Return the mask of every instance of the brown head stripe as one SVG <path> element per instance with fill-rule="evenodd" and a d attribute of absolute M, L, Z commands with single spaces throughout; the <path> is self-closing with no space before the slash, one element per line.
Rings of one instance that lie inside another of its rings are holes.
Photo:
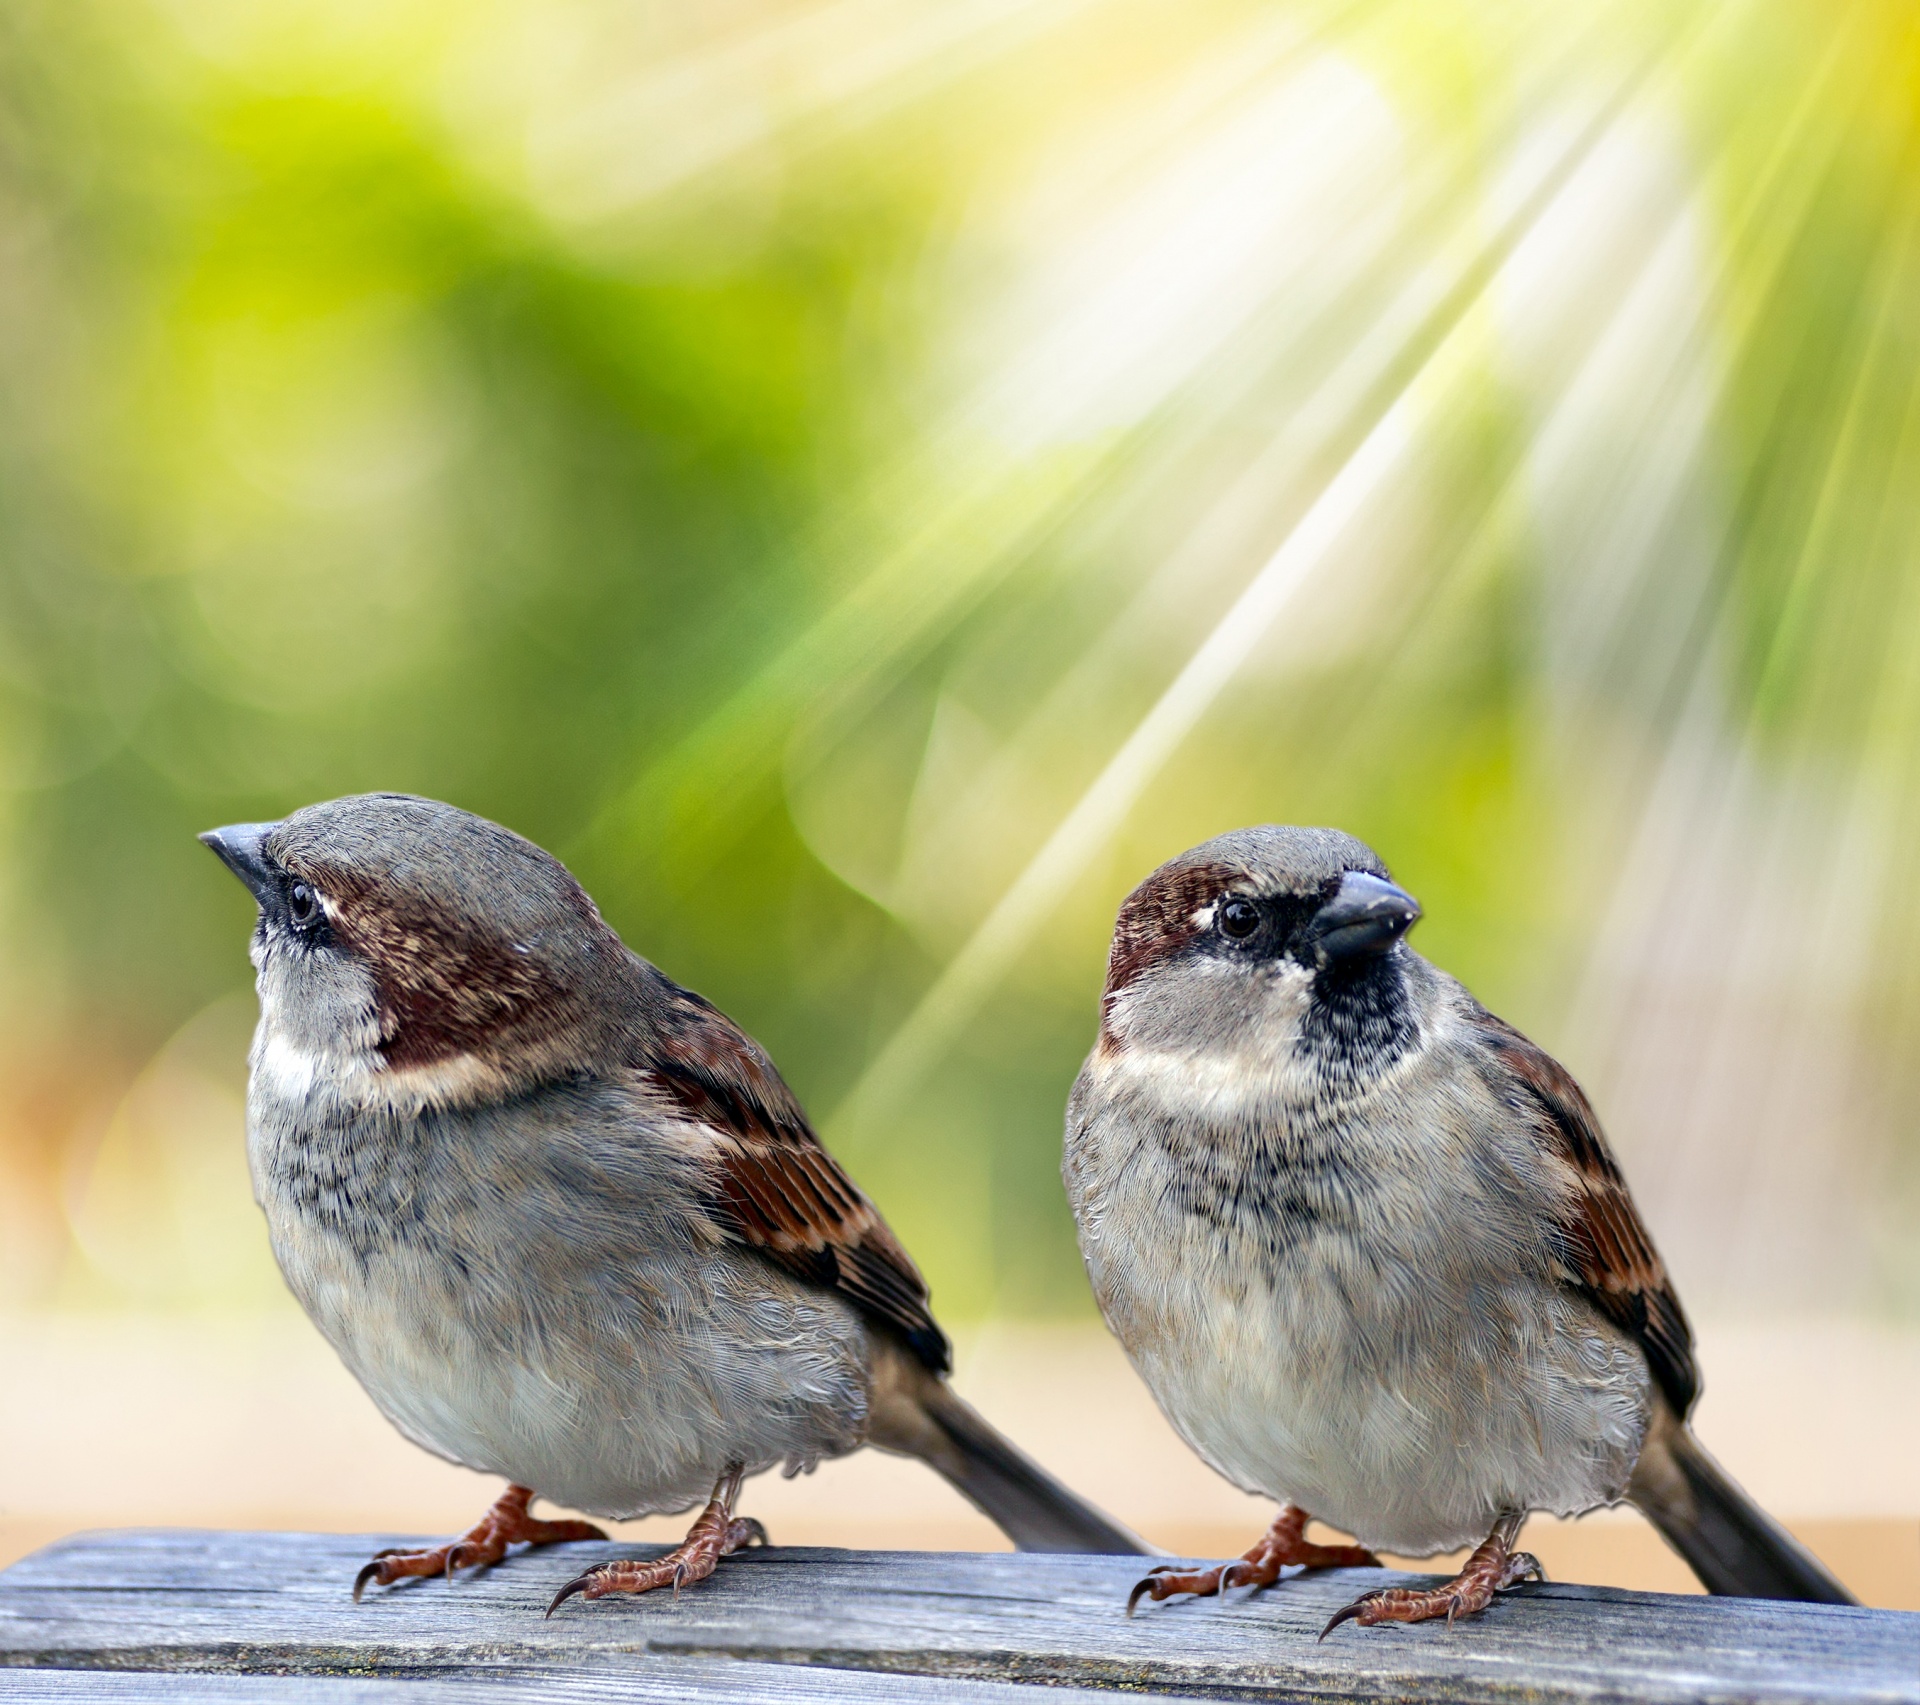
<path fill-rule="evenodd" d="M 1114 932 L 1104 993 L 1108 1003 L 1151 967 L 1168 960 L 1200 932 L 1194 917 L 1239 874 L 1233 867 L 1211 862 L 1166 865 L 1140 884 L 1122 906 Z"/>
<path fill-rule="evenodd" d="M 441 917 L 428 907 L 398 901 L 362 877 L 336 870 L 314 873 L 315 882 L 330 903 L 329 920 L 345 946 L 365 962 L 373 975 L 381 1007 L 382 1051 L 393 1066 L 417 1067 L 472 1051 L 510 1028 L 522 1036 L 545 1031 L 562 1021 L 567 996 L 532 957 L 520 953 L 498 932 Z"/>

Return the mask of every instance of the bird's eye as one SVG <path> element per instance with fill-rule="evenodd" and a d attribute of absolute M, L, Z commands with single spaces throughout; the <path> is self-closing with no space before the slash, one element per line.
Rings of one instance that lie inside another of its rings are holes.
<path fill-rule="evenodd" d="M 303 882 L 294 882 L 288 890 L 288 907 L 291 920 L 297 927 L 305 927 L 315 922 L 322 913 L 318 895 L 309 885 Z"/>
<path fill-rule="evenodd" d="M 1251 900 L 1241 897 L 1227 899 L 1220 909 L 1219 920 L 1221 930 L 1230 937 L 1243 939 L 1256 932 L 1261 920 L 1260 910 Z"/>

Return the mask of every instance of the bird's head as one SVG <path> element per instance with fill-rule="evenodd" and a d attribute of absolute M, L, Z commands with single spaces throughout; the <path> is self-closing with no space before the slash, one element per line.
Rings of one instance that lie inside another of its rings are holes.
<path fill-rule="evenodd" d="M 1378 854 L 1352 835 L 1329 829 L 1265 826 L 1222 834 L 1160 867 L 1134 890 L 1119 910 L 1103 999 L 1102 1047 L 1196 1052 L 1249 1045 L 1265 1050 L 1285 1045 L 1315 1008 L 1364 998 L 1399 975 L 1409 952 L 1400 942 L 1422 911 L 1415 900 L 1392 882 Z"/>
<path fill-rule="evenodd" d="M 426 1103 L 496 1092 L 531 1073 L 563 1068 L 591 1044 L 598 995 L 620 980 L 632 959 L 565 866 L 537 846 L 493 822 L 435 801 L 381 792 L 308 806 L 281 821 L 227 826 L 200 836 L 251 891 L 260 909 L 251 947 L 262 1011 L 254 1071 L 276 1074 L 290 1092 L 302 1086 Z"/>

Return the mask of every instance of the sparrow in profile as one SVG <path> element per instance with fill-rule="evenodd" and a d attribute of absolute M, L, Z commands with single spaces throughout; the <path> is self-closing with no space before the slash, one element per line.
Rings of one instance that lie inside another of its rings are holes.
<path fill-rule="evenodd" d="M 1725 1474 L 1687 1426 L 1700 1386 L 1689 1326 L 1585 1095 L 1561 1066 L 1403 941 L 1421 910 L 1366 844 L 1333 830 L 1263 827 L 1223 835 L 1162 866 L 1123 903 L 1113 938 L 1098 1037 L 1068 1104 L 1064 1171 L 1086 1264 L 1104 1317 L 1179 1434 L 1227 1480 L 1282 1504 L 1270 1533 L 1240 1559 L 1213 1569 L 1155 1568 L 1128 1601 L 1273 1583 L 1283 1568 L 1374 1564 L 1370 1547 L 1418 1557 L 1477 1543 L 1461 1573 L 1436 1589 L 1371 1591 L 1333 1617 L 1366 1625 L 1475 1613 L 1539 1565 L 1513 1545 L 1529 1511 L 1572 1516 L 1625 1499 L 1639 1506 L 1713 1593 L 1850 1603 L 1844 1588 Z M 1359 1539 L 1359 1546 L 1307 1542 L 1308 1511 Z"/>
<path fill-rule="evenodd" d="M 560 862 L 499 825 L 425 798 L 376 793 L 311 806 L 282 821 L 220 828 L 202 836 L 259 902 L 251 949 L 261 1009 L 247 1098 L 249 1167 L 282 1273 L 309 1315 L 395 1427 L 426 1450 L 511 1483 L 474 1529 L 445 1545 L 380 1554 L 361 1571 L 353 1589 L 498 1562 L 508 1546 L 606 1537 L 589 1523 L 531 1517 L 534 1496 L 616 1519 L 703 1506 L 684 1543 L 656 1561 L 610 1561 L 573 1579 L 552 1602 L 692 1583 L 764 1531 L 734 1512 L 743 1480 L 781 1463 L 792 1473 L 869 1444 L 928 1462 L 1026 1550 L 1144 1552 L 1142 1542 L 1073 1495 L 990 1426 L 948 1386 L 949 1352 L 920 1273 L 873 1206 L 821 1144 L 767 1055 L 722 1013 L 627 949 Z"/>

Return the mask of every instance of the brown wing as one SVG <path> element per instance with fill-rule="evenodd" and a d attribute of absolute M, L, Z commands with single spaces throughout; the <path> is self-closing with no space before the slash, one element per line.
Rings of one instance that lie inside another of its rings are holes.
<path fill-rule="evenodd" d="M 877 1210 L 815 1136 L 797 1102 L 765 1053 L 732 1022 L 695 994 L 669 985 L 674 998 L 663 1026 L 675 1045 L 647 1063 L 658 1089 L 715 1133 L 714 1193 L 707 1210 L 723 1231 L 807 1282 L 837 1290 L 872 1322 L 901 1338 L 930 1369 L 941 1374 L 950 1370 L 950 1345 L 928 1311 L 928 1286 Z"/>
<path fill-rule="evenodd" d="M 1641 1222 L 1621 1172 L 1585 1094 L 1560 1064 L 1506 1022 L 1477 1008 L 1475 1022 L 1503 1071 L 1505 1082 L 1495 1085 L 1517 1109 L 1529 1115 L 1554 1153 L 1566 1164 L 1575 1186 L 1559 1233 L 1567 1282 L 1641 1345 L 1657 1383 L 1683 1419 L 1697 1398 L 1700 1386 L 1691 1330 L 1661 1260 Z"/>

